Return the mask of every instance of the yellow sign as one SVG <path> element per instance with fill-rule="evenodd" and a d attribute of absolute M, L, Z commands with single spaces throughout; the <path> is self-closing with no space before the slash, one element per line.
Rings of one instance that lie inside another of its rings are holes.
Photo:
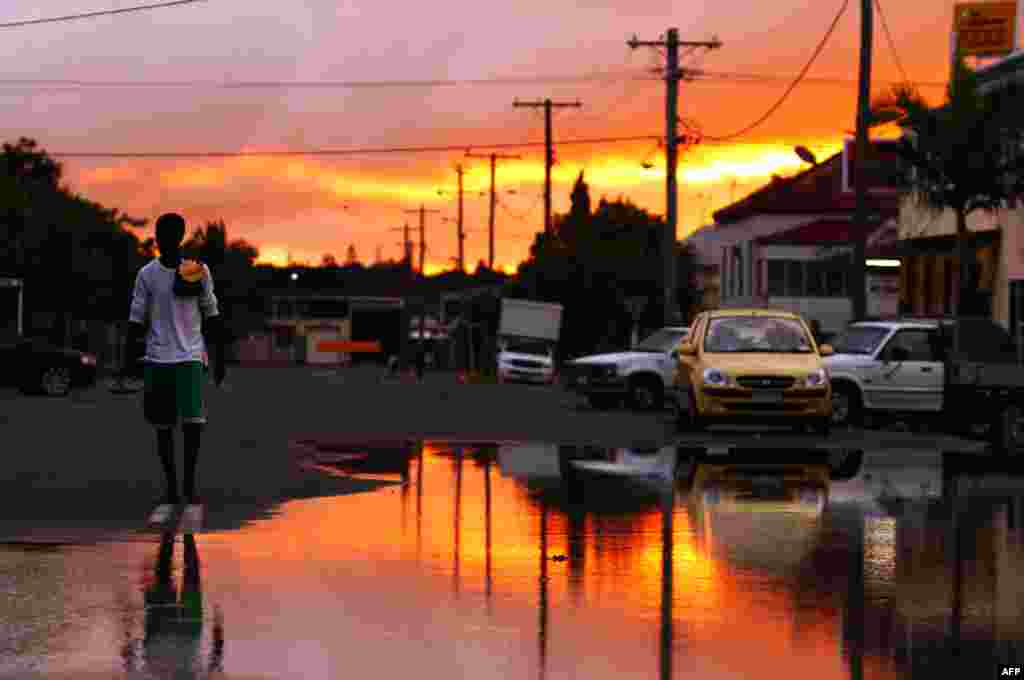
<path fill-rule="evenodd" d="M 1017 10 L 1017 2 L 972 2 L 956 4 L 954 8 L 954 30 L 956 34 L 957 46 L 963 56 L 983 57 L 1002 56 L 1011 53 L 1015 48 L 1015 33 Z"/>

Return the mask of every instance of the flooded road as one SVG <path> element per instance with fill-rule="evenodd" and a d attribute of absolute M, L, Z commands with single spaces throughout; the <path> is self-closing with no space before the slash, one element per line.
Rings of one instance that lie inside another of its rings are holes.
<path fill-rule="evenodd" d="M 231 531 L 171 536 L 140 534 L 90 546 L 0 545 L 0 677 L 305 678 L 426 676 L 456 678 L 851 678 L 990 677 L 998 663 L 1024 662 L 1024 478 L 994 473 L 960 473 L 947 466 L 874 468 L 856 461 L 763 460 L 759 463 L 681 460 L 674 448 L 636 450 L 524 445 L 424 444 L 323 451 L 322 472 L 394 481 L 378 491 L 289 502 L 274 516 Z"/>

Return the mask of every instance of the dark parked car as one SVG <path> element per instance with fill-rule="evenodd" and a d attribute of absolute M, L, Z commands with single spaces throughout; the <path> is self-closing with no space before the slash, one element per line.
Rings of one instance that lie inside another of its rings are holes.
<path fill-rule="evenodd" d="M 16 386 L 26 393 L 39 393 L 51 396 L 66 396 L 73 388 L 94 386 L 97 379 L 97 359 L 92 354 L 59 346 L 40 338 L 27 338 L 0 343 L 0 382 Z"/>

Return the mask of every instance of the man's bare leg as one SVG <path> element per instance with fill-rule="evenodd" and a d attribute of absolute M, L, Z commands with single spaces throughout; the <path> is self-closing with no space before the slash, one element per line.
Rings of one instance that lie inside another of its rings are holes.
<path fill-rule="evenodd" d="M 196 504 L 201 503 L 196 486 L 196 471 L 203 425 L 198 423 L 184 423 L 182 427 L 184 440 L 184 495 L 186 504 Z"/>
<path fill-rule="evenodd" d="M 178 490 L 177 478 L 174 451 L 174 430 L 170 428 L 157 428 L 157 434 L 158 452 L 164 473 L 166 489 L 165 502 L 176 506 L 180 501 Z"/>

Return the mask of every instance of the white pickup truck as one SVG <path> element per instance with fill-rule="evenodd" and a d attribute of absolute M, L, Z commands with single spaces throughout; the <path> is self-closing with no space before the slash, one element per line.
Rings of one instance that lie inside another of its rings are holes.
<path fill-rule="evenodd" d="M 1020 408 L 1024 401 L 1024 370 L 1019 366 L 1012 338 L 1000 325 L 986 318 L 937 319 L 904 318 L 895 320 L 857 322 L 852 324 L 833 341 L 835 353 L 824 361 L 832 379 L 833 425 L 857 424 L 865 414 L 883 412 L 931 417 L 945 430 L 969 432 L 974 426 L 999 425 L 990 434 L 1008 440 L 994 443 L 1004 448 L 1020 438 Z M 959 360 L 950 363 L 951 334 L 955 324 L 959 326 L 964 337 Z M 973 368 L 973 377 L 959 374 Z M 996 418 L 1003 415 L 1010 419 L 1004 424 Z"/>
<path fill-rule="evenodd" d="M 568 361 L 563 368 L 566 388 L 586 397 L 590 405 L 595 408 L 607 408 L 626 399 L 632 407 L 643 410 L 657 409 L 662 407 L 666 391 L 673 383 L 677 360 L 672 354 L 689 335 L 690 329 L 686 327 L 666 327 L 655 332 L 628 351 L 587 356 Z"/>

